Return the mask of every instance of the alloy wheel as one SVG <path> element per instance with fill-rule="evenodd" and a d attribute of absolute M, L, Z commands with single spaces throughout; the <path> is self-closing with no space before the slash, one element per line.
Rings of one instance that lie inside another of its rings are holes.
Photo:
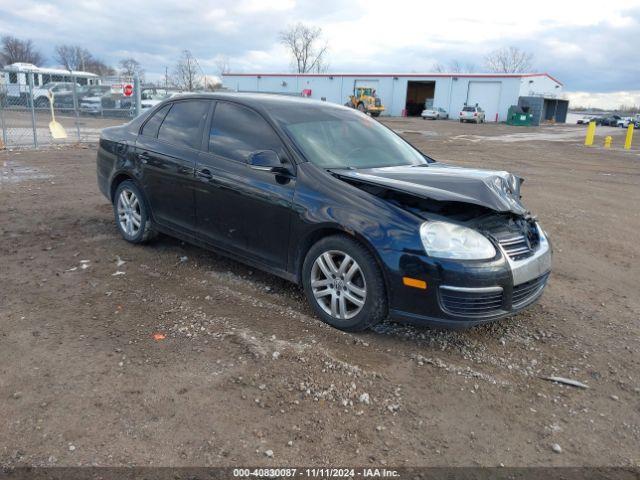
<path fill-rule="evenodd" d="M 140 201 L 133 191 L 127 189 L 123 189 L 118 198 L 117 206 L 118 220 L 123 231 L 130 237 L 135 237 L 138 233 L 142 223 L 141 208 Z"/>
<path fill-rule="evenodd" d="M 331 250 L 323 253 L 316 259 L 311 270 L 311 286 L 314 297 L 318 304 L 326 313 L 339 320 L 348 320 L 354 317 L 361 311 L 365 304 L 367 293 L 365 278 L 359 265 L 353 258 L 344 252 L 337 250 Z"/>

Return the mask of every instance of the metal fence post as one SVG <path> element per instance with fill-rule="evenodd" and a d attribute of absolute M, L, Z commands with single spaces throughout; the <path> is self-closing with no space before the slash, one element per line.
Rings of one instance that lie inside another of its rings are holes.
<path fill-rule="evenodd" d="M 33 135 L 34 147 L 38 148 L 37 130 L 35 110 L 34 100 L 33 96 L 34 82 L 33 73 L 29 72 L 31 73 L 27 73 L 28 85 L 28 96 L 27 100 L 29 107 L 30 105 L 32 123 Z"/>
<path fill-rule="evenodd" d="M 71 78 L 72 82 L 72 86 L 73 104 L 75 115 L 76 120 L 75 122 L 76 126 L 77 138 L 78 144 L 81 140 L 79 118 L 78 104 L 77 91 L 76 77 L 72 75 Z"/>
<path fill-rule="evenodd" d="M 4 119 L 4 108 L 5 110 L 4 101 L 2 96 L 0 93 L 0 127 L 2 131 L 2 144 L 6 149 L 7 145 L 7 134 L 6 127 Z"/>
<path fill-rule="evenodd" d="M 141 111 L 141 84 L 140 79 L 138 74 L 136 74 L 134 78 L 134 87 L 135 109 L 135 115 L 136 117 L 140 115 Z"/>

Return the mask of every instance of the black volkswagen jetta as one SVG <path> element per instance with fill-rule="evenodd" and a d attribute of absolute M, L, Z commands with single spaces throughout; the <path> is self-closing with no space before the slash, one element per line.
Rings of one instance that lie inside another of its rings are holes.
<path fill-rule="evenodd" d="M 527 307 L 541 296 L 551 269 L 551 248 L 544 231 L 520 201 L 520 178 L 506 172 L 460 168 L 443 164 L 427 157 L 389 129 L 361 112 L 336 105 L 304 99 L 262 94 L 207 94 L 174 97 L 125 125 L 102 130 L 97 159 L 98 185 L 113 205 L 116 223 L 126 241 L 141 244 L 160 232 L 216 250 L 302 285 L 307 299 L 322 320 L 340 329 L 355 331 L 369 327 L 388 317 L 450 327 L 466 327 L 500 318 Z"/>

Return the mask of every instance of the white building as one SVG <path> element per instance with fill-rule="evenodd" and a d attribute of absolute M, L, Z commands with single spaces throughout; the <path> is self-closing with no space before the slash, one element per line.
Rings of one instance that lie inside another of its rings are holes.
<path fill-rule="evenodd" d="M 463 106 L 477 104 L 486 111 L 486 121 L 506 121 L 509 106 L 534 104 L 539 115 L 535 123 L 553 118 L 557 122 L 565 122 L 568 103 L 562 96 L 562 83 L 546 73 L 496 74 L 429 73 L 419 74 L 412 73 L 380 74 L 286 74 L 230 73 L 223 75 L 223 86 L 236 91 L 277 93 L 295 95 L 307 95 L 315 99 L 344 104 L 356 86 L 369 86 L 375 88 L 386 109 L 385 115 L 397 116 L 408 115 L 419 115 L 425 105 L 444 108 L 454 120 Z"/>

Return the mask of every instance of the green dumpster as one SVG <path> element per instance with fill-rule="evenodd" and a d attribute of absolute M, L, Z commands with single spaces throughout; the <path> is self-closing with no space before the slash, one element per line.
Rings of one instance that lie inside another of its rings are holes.
<path fill-rule="evenodd" d="M 517 126 L 531 126 L 532 116 L 528 111 L 528 107 L 521 107 L 513 105 L 508 110 L 507 120 L 506 124 Z"/>

